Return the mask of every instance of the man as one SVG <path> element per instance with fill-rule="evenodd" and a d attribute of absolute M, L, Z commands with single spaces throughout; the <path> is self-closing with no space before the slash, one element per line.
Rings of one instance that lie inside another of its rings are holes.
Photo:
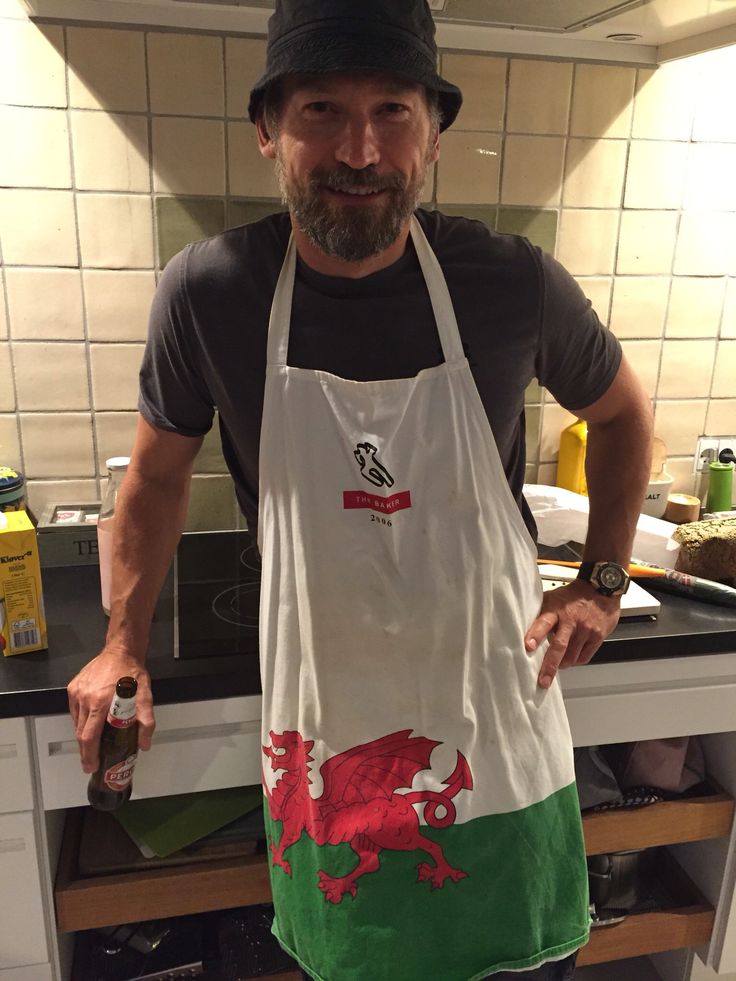
<path fill-rule="evenodd" d="M 101 725 L 115 679 L 126 673 L 138 677 L 141 746 L 150 746 L 154 718 L 144 660 L 152 608 L 181 531 L 192 464 L 217 405 L 226 459 L 263 560 L 260 633 L 266 804 L 277 937 L 311 977 L 332 981 L 380 979 L 569 978 L 588 933 L 587 878 L 569 732 L 556 673 L 561 666 L 586 663 L 615 624 L 636 522 L 649 473 L 650 407 L 613 337 L 603 330 L 574 282 L 558 265 L 520 238 L 490 234 L 481 224 L 416 210 L 428 165 L 439 158 L 439 132 L 452 124 L 461 104 L 460 90 L 437 75 L 434 28 L 425 0 L 280 0 L 269 25 L 267 72 L 252 91 L 249 108 L 262 154 L 275 162 L 288 212 L 190 246 L 168 265 L 158 289 L 141 377 L 141 422 L 116 521 L 112 616 L 105 650 L 68 686 L 84 770 L 94 770 Z M 590 425 L 587 468 L 591 508 L 585 570 L 577 582 L 542 597 L 528 511 L 523 502 L 523 392 L 534 375 Z"/>

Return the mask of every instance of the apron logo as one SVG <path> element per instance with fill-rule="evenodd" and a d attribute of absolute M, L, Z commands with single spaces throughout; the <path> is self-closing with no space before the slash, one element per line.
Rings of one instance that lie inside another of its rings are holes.
<path fill-rule="evenodd" d="M 411 493 L 407 490 L 385 497 L 367 492 L 366 491 L 343 491 L 343 509 L 367 509 L 384 514 L 390 514 L 411 507 Z M 387 469 L 376 457 L 377 448 L 369 442 L 357 443 L 353 454 L 359 465 L 362 476 L 377 487 L 393 487 L 394 479 Z"/>
<path fill-rule="evenodd" d="M 411 498 L 410 491 L 403 491 L 387 497 L 383 497 L 363 491 L 343 491 L 343 509 L 369 509 L 384 514 L 392 514 L 396 511 L 411 507 Z"/>
<path fill-rule="evenodd" d="M 318 886 L 328 903 L 339 904 L 345 894 L 356 895 L 360 876 L 380 870 L 380 853 L 385 849 L 407 851 L 423 849 L 434 862 L 419 862 L 417 882 L 429 882 L 431 889 L 441 888 L 447 878 L 456 883 L 469 874 L 448 864 L 439 843 L 422 835 L 418 815 L 413 805 L 422 804 L 425 823 L 432 828 L 446 828 L 455 823 L 456 809 L 452 799 L 461 791 L 473 789 L 472 775 L 466 759 L 458 750 L 455 770 L 444 782 L 445 791 L 421 790 L 399 793 L 400 788 L 410 788 L 418 772 L 429 769 L 431 752 L 441 743 L 424 737 L 412 737 L 408 728 L 347 750 L 327 760 L 320 768 L 324 788 L 320 798 L 311 798 L 309 771 L 314 740 L 304 740 L 299 731 L 270 732 L 271 745 L 262 748 L 274 771 L 284 771 L 271 791 L 263 779 L 271 820 L 284 822 L 278 846 L 270 839 L 271 863 L 291 877 L 291 866 L 283 854 L 306 833 L 318 845 L 349 843 L 358 857 L 357 865 L 347 875 L 335 876 L 319 869 Z"/>
<path fill-rule="evenodd" d="M 370 443 L 365 442 L 356 444 L 354 455 L 360 467 L 361 474 L 366 480 L 379 487 L 385 486 L 390 487 L 394 485 L 394 479 L 384 465 L 376 459 L 377 448 Z"/>

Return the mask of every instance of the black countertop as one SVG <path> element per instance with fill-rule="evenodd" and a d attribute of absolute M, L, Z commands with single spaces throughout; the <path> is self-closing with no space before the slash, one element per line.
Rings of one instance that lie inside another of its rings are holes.
<path fill-rule="evenodd" d="M 61 713 L 67 710 L 66 685 L 85 663 L 97 654 L 103 643 L 107 621 L 100 604 L 99 573 L 97 565 L 44 569 L 43 582 L 48 628 L 49 650 L 0 658 L 0 718 Z M 662 605 L 658 618 L 622 621 L 595 656 L 594 663 L 604 663 L 678 656 L 691 656 L 736 651 L 736 610 L 701 603 L 658 592 Z M 174 658 L 173 590 L 171 576 L 162 590 L 152 628 L 148 660 L 155 703 L 162 704 L 237 696 L 261 692 L 255 657 L 209 656 L 181 661 Z"/>

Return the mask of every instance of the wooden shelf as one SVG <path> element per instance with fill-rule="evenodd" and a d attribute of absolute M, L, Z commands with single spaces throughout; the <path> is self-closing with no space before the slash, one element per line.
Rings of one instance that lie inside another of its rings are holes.
<path fill-rule="evenodd" d="M 729 836 L 734 814 L 734 800 L 711 780 L 714 790 L 713 794 L 708 796 L 660 802 L 634 810 L 616 810 L 584 815 L 583 823 L 586 851 L 589 855 Z"/>
<path fill-rule="evenodd" d="M 162 868 L 80 877 L 77 866 L 82 826 L 83 808 L 68 811 L 55 888 L 57 926 L 64 933 L 129 922 L 206 912 L 271 901 L 266 855 L 217 857 L 211 861 Z M 664 802 L 631 811 L 618 810 L 583 816 L 583 824 L 587 854 L 637 849 L 728 836 L 734 816 L 734 800 L 714 783 L 712 795 Z M 584 965 L 707 943 L 713 930 L 714 910 L 663 848 L 662 877 L 675 901 L 672 908 L 630 915 L 620 924 L 593 928 L 590 943 L 581 950 L 578 963 Z M 300 975 L 290 972 L 278 976 L 278 981 L 298 981 Z"/>
<path fill-rule="evenodd" d="M 114 874 L 80 878 L 77 869 L 77 858 L 81 833 L 83 808 L 68 811 L 55 885 L 56 919 L 60 931 L 71 932 L 111 925 L 199 913 L 254 904 L 272 902 L 266 855 L 255 855 L 216 859 L 211 862 Z"/>
<path fill-rule="evenodd" d="M 658 879 L 665 884 L 675 901 L 673 907 L 650 912 L 628 915 L 622 922 L 608 926 L 599 926 L 592 929 L 589 944 L 580 950 L 577 963 L 582 966 L 704 944 L 710 940 L 715 917 L 714 909 L 666 850 L 662 849 L 660 866 L 657 872 Z"/>

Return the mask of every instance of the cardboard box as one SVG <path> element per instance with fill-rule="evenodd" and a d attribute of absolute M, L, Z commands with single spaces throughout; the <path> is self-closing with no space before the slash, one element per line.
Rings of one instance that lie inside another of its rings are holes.
<path fill-rule="evenodd" d="M 47 645 L 47 629 L 44 611 L 38 547 L 35 529 L 25 511 L 0 512 L 0 645 L 5 656 L 45 649 Z"/>

